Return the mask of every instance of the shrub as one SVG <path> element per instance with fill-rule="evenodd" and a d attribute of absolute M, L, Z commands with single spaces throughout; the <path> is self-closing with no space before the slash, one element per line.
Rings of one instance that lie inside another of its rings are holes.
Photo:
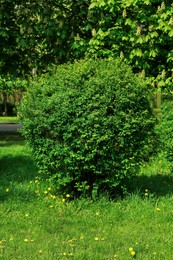
<path fill-rule="evenodd" d="M 57 189 L 63 192 L 70 192 L 76 195 L 101 191 L 108 189 L 115 192 L 120 188 L 124 188 L 127 181 L 133 174 L 136 174 L 139 164 L 142 160 L 147 158 L 152 150 L 153 140 L 153 132 L 154 120 L 148 100 L 148 93 L 144 82 L 140 79 L 134 76 L 130 68 L 118 60 L 114 61 L 102 60 L 90 61 L 80 61 L 73 64 L 67 64 L 52 68 L 49 73 L 42 77 L 34 83 L 32 88 L 25 97 L 21 109 L 21 118 L 23 125 L 23 133 L 33 149 L 34 154 L 38 165 L 41 172 L 48 173 L 56 183 Z"/>
<path fill-rule="evenodd" d="M 162 115 L 159 120 L 158 124 L 156 127 L 156 132 L 159 138 L 160 144 L 160 150 L 162 150 L 165 154 L 168 160 L 172 162 L 173 162 L 173 100 L 169 100 L 164 102 L 161 109 Z"/>

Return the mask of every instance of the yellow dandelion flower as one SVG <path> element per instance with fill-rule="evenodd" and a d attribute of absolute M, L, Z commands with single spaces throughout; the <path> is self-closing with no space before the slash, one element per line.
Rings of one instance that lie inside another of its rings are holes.
<path fill-rule="evenodd" d="M 32 181 L 28 182 L 31 184 L 32 184 Z"/>
<path fill-rule="evenodd" d="M 44 251 L 40 250 L 37 252 L 41 253 Z"/>
<path fill-rule="evenodd" d="M 70 196 L 70 194 L 66 194 L 66 198 L 69 198 Z"/>
<path fill-rule="evenodd" d="M 145 189 L 145 192 L 148 193 L 148 189 Z"/>
<path fill-rule="evenodd" d="M 68 254 L 65 252 L 62 254 L 65 256 Z"/>
<path fill-rule="evenodd" d="M 9 192 L 9 188 L 6 188 L 6 192 Z"/>
<path fill-rule="evenodd" d="M 51 189 L 51 187 L 49 187 L 48 190 L 49 192 Z"/>
<path fill-rule="evenodd" d="M 38 178 L 37 180 L 36 178 L 35 183 L 39 183 Z"/>
<path fill-rule="evenodd" d="M 26 238 L 25 240 L 24 238 L 24 242 L 28 242 L 30 241 Z"/>
<path fill-rule="evenodd" d="M 83 240 L 85 238 L 82 236 L 81 235 L 80 240 Z"/>
<path fill-rule="evenodd" d="M 48 192 L 49 191 L 44 191 L 44 194 L 47 194 Z"/>
<path fill-rule="evenodd" d="M 133 248 L 131 246 L 129 249 L 129 252 L 132 252 L 133 250 Z"/>
<path fill-rule="evenodd" d="M 99 239 L 99 237 L 95 237 L 95 241 L 98 241 Z"/>
<path fill-rule="evenodd" d="M 132 257 L 134 257 L 136 253 L 134 252 L 136 251 L 131 251 L 130 253 Z"/>
<path fill-rule="evenodd" d="M 160 211 L 160 208 L 156 208 L 157 211 Z"/>
<path fill-rule="evenodd" d="M 50 205 L 49 208 L 53 208 L 53 205 Z"/>
<path fill-rule="evenodd" d="M 99 216 L 100 215 L 99 212 L 95 212 L 97 213 L 94 215 Z"/>
<path fill-rule="evenodd" d="M 65 199 L 63 197 L 62 202 L 65 202 Z"/>
<path fill-rule="evenodd" d="M 27 213 L 26 212 L 25 217 L 29 217 L 29 214 Z"/>

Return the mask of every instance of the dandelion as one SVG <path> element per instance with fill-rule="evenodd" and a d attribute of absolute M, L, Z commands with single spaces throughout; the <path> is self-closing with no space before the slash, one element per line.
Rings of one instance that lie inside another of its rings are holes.
<path fill-rule="evenodd" d="M 42 253 L 44 251 L 40 250 L 39 249 L 39 253 Z"/>
<path fill-rule="evenodd" d="M 132 252 L 133 250 L 133 248 L 131 246 L 129 249 L 129 252 Z"/>
<path fill-rule="evenodd" d="M 160 211 L 160 207 L 159 209 L 157 206 L 156 211 Z"/>
<path fill-rule="evenodd" d="M 30 241 L 26 238 L 25 240 L 24 238 L 24 242 L 28 242 Z"/>
<path fill-rule="evenodd" d="M 49 208 L 53 208 L 53 205 L 50 205 Z"/>
<path fill-rule="evenodd" d="M 38 178 L 37 180 L 36 178 L 35 183 L 39 183 Z"/>
<path fill-rule="evenodd" d="M 145 192 L 148 193 L 148 189 L 145 189 Z"/>
<path fill-rule="evenodd" d="M 62 202 L 65 202 L 65 198 L 64 199 L 63 197 Z"/>
<path fill-rule="evenodd" d="M 47 194 L 48 192 L 49 191 L 44 191 L 44 194 Z"/>
<path fill-rule="evenodd" d="M 143 194 L 146 196 L 148 196 L 148 193 L 146 192 Z"/>
<path fill-rule="evenodd" d="M 83 240 L 85 238 L 82 236 L 81 235 L 80 240 Z"/>
<path fill-rule="evenodd" d="M 32 181 L 28 182 L 31 184 L 32 184 Z"/>
<path fill-rule="evenodd" d="M 29 213 L 28 215 L 26 212 L 25 217 L 29 217 Z"/>
<path fill-rule="evenodd" d="M 9 188 L 6 188 L 6 192 L 9 192 Z"/>
<path fill-rule="evenodd" d="M 99 216 L 100 215 L 99 212 L 95 212 L 97 213 L 94 215 Z"/>
<path fill-rule="evenodd" d="M 99 239 L 99 237 L 95 237 L 95 241 L 98 241 Z"/>
<path fill-rule="evenodd" d="M 51 187 L 49 187 L 48 190 L 49 192 L 51 189 Z"/>
<path fill-rule="evenodd" d="M 70 196 L 70 194 L 66 194 L 66 198 L 69 198 Z"/>
<path fill-rule="evenodd" d="M 130 253 L 132 257 L 134 257 L 136 253 L 134 252 L 136 251 L 131 251 Z"/>

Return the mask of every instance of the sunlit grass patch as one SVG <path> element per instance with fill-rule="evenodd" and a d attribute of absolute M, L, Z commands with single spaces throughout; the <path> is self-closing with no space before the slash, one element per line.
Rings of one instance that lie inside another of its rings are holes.
<path fill-rule="evenodd" d="M 19 121 L 18 117 L 14 117 L 13 115 L 13 117 L 7 116 L 0 116 L 0 124 L 1 122 L 4 123 L 17 123 Z"/>

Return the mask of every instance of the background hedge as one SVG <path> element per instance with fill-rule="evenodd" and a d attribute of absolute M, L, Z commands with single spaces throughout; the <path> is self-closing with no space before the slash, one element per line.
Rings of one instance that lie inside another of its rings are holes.
<path fill-rule="evenodd" d="M 73 64 L 67 64 L 52 68 L 47 74 L 38 79 L 33 82 L 33 86 L 24 99 L 21 108 L 21 118 L 23 125 L 23 133 L 31 146 L 40 171 L 48 174 L 56 184 L 57 189 L 62 192 L 67 192 L 76 195 L 87 194 L 91 194 L 108 190 L 115 193 L 120 189 L 124 189 L 127 182 L 130 177 L 137 173 L 139 165 L 142 160 L 147 159 L 152 152 L 154 140 L 153 128 L 155 122 L 148 99 L 148 92 L 142 78 L 137 78 L 132 72 L 130 68 L 119 60 L 110 61 L 106 60 L 90 60 L 88 61 L 80 61 Z"/>

